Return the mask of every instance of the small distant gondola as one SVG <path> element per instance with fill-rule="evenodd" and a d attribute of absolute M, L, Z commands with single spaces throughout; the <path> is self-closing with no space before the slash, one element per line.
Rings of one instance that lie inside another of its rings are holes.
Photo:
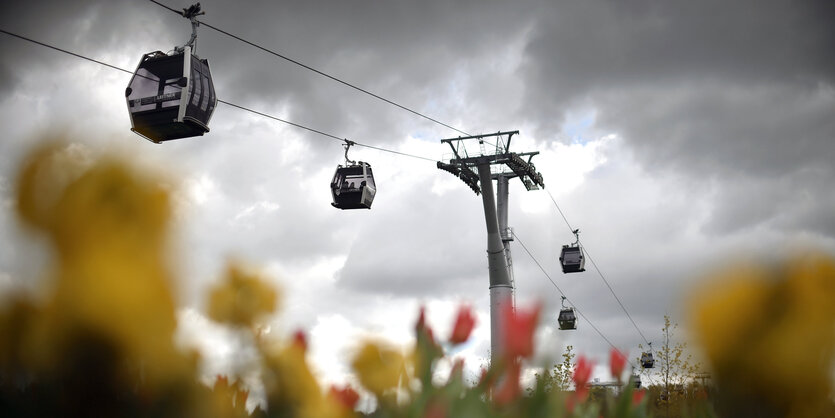
<path fill-rule="evenodd" d="M 573 244 L 563 245 L 559 260 L 562 267 L 563 273 L 573 273 L 585 271 L 584 265 L 585 261 L 585 257 L 583 253 L 582 248 L 579 244 L 579 229 L 573 231 L 577 240 Z"/>
<path fill-rule="evenodd" d="M 650 351 L 647 352 L 643 352 L 641 356 L 641 364 L 642 368 L 648 369 L 654 367 L 654 360 L 651 349 L 651 343 L 649 343 Z"/>
<path fill-rule="evenodd" d="M 338 165 L 330 185 L 333 199 L 332 206 L 341 209 L 370 209 L 376 194 L 376 186 L 374 180 L 373 173 L 370 164 L 361 161 L 355 162 L 348 159 L 348 149 L 355 144 L 351 141 L 346 141 L 345 148 L 345 153 L 346 165 Z"/>
<path fill-rule="evenodd" d="M 215 92 L 208 61 L 193 54 L 193 44 L 196 38 L 197 16 L 203 14 L 198 4 L 183 10 L 183 16 L 191 20 L 193 29 L 192 36 L 188 43 L 169 54 L 157 51 L 143 55 L 125 91 L 126 99 L 132 125 L 131 130 L 151 141 L 157 143 L 182 138 L 201 136 L 209 131 L 208 123 L 217 104 Z"/>
<path fill-rule="evenodd" d="M 640 388 L 642 383 L 641 380 L 640 375 L 636 374 L 632 374 L 630 378 L 630 381 L 635 389 L 639 389 Z"/>
<path fill-rule="evenodd" d="M 577 330 L 577 319 L 575 313 L 574 307 L 565 307 L 565 303 L 566 297 L 562 295 L 562 308 L 558 316 L 558 322 L 560 330 Z"/>

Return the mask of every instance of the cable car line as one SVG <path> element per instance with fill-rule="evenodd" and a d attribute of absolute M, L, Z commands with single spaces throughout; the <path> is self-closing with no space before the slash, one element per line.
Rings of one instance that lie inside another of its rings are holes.
<path fill-rule="evenodd" d="M 644 335 L 626 308 L 609 283 L 606 279 L 602 272 L 596 264 L 591 256 L 586 249 L 586 255 L 612 294 L 628 318 L 640 335 L 647 344 L 651 344 L 648 340 Z"/>
<path fill-rule="evenodd" d="M 344 138 L 312 128 L 270 115 L 244 106 L 238 105 L 218 98 L 218 102 L 226 104 L 226 105 L 250 112 L 257 115 L 271 119 L 303 129 L 304 129 L 317 134 L 334 139 L 341 142 L 345 140 Z"/>
<path fill-rule="evenodd" d="M 327 137 L 342 142 L 347 139 L 293 122 L 262 112 L 218 98 L 218 102 L 264 117 L 271 119 Z M 48 48 L 114 69 L 120 71 L 133 75 L 133 72 L 123 68 L 45 43 L 14 33 L 5 30 L 0 27 L 0 32 Z M 615 298 L 645 342 L 649 342 L 638 327 L 615 292 L 589 254 L 589 259 Z M 433 159 L 365 144 L 353 141 L 355 145 L 381 151 L 428 161 L 436 161 Z M 550 191 L 546 190 L 548 194 L 570 231 L 574 232 L 572 227 Z M 181 13 L 153 0 L 149 0 L 159 5 L 179 14 Z M 202 21 L 201 24 L 210 26 Z"/>
<path fill-rule="evenodd" d="M 620 351 L 591 321 L 587 318 L 565 294 L 559 287 L 536 258 L 518 236 L 515 231 L 511 231 L 514 238 L 522 247 L 529 256 L 540 269 L 546 277 L 560 294 L 563 297 L 573 306 L 574 306 L 576 311 L 601 337 L 604 340 L 614 349 Z"/>
<path fill-rule="evenodd" d="M 522 247 L 529 256 L 539 268 L 554 287 L 560 294 L 564 298 L 573 306 L 575 311 L 583 318 L 606 343 L 613 349 L 624 355 L 628 362 L 634 369 L 636 368 L 629 356 L 617 347 L 595 326 L 593 322 L 588 319 L 565 294 L 559 287 L 536 258 L 529 250 L 518 236 L 515 231 L 511 231 L 514 238 Z M 648 374 L 650 381 L 655 384 L 650 373 Z"/>
<path fill-rule="evenodd" d="M 63 49 L 41 42 L 32 39 L 21 35 L 10 32 L 0 28 L 0 32 L 41 46 L 45 47 L 67 54 L 99 64 L 114 69 L 131 74 L 134 72 L 113 65 Z"/>
<path fill-rule="evenodd" d="M 105 62 L 45 43 L 14 33 L 5 30 L 0 27 L 0 32 L 35 44 L 107 67 L 116 70 L 129 74 L 134 74 L 134 72 Z M 262 112 L 218 98 L 218 102 L 264 117 L 271 119 L 302 129 L 342 142 L 346 141 L 346 139 L 323 131 L 293 122 Z M 435 159 L 388 149 L 353 141 L 352 142 L 357 146 L 409 157 L 429 161 L 436 161 Z"/>
<path fill-rule="evenodd" d="M 585 246 L 583 248 L 585 255 L 589 260 L 615 299 L 645 343 L 649 344 L 649 342 L 628 311 L 602 272 L 593 259 Z M 554 204 L 568 228 L 574 234 L 575 229 L 573 229 L 563 212 L 557 203 L 550 190 L 546 190 L 551 200 Z"/>
<path fill-rule="evenodd" d="M 342 142 L 349 141 L 344 138 L 262 112 L 218 98 L 220 103 L 305 130 Z M 0 28 L 0 32 L 19 39 L 101 65 L 116 70 L 129 74 L 135 74 L 132 71 L 92 58 L 17 34 Z M 633 325 L 649 346 L 649 342 L 643 334 L 592 258 L 589 255 L 589 259 Z M 430 158 L 351 141 L 354 145 L 428 161 L 437 161 Z M 578 314 L 613 348 L 620 351 L 580 310 L 575 308 Z M 454 130 L 469 135 L 462 131 L 378 96 L 373 95 L 378 98 Z M 520 244 L 539 267 L 561 295 L 565 295 L 540 264 L 533 256 L 524 244 L 519 240 Z M 548 190 L 549 196 L 568 227 L 573 231 L 572 227 L 554 198 Z M 325 76 L 365 92 L 361 89 L 326 74 L 320 73 Z M 170 10 L 177 12 L 153 0 L 149 0 Z M 200 23 L 220 31 L 220 30 L 202 22 Z M 518 241 L 518 236 L 514 235 Z M 318 70 L 310 69 L 317 72 Z M 264 48 L 254 45 L 259 48 Z"/>
<path fill-rule="evenodd" d="M 257 44 L 212 25 L 201 20 L 199 23 L 216 31 L 223 34 L 289 62 L 327 78 L 387 103 L 425 119 L 465 135 L 470 136 L 471 134 L 441 121 L 381 96 L 363 88 L 317 69 L 294 59 Z M 148 0 L 182 17 L 183 13 L 155 0 Z"/>

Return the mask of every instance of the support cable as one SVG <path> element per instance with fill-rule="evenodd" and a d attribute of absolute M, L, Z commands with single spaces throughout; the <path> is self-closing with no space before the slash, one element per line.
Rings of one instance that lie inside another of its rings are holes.
<path fill-rule="evenodd" d="M 277 121 L 342 142 L 346 141 L 346 139 L 329 133 L 284 119 L 237 104 L 224 100 L 218 99 L 218 102 L 264 117 Z M 32 39 L 0 28 L 0 32 L 35 44 L 104 66 L 130 74 L 135 74 L 132 71 L 61 48 Z M 435 161 L 437 160 L 425 157 L 402 152 L 365 144 L 353 141 L 355 145 L 380 151 L 409 157 L 429 161 Z"/>
<path fill-rule="evenodd" d="M 516 231 L 512 231 L 512 234 L 515 239 L 521 246 L 559 293 L 563 297 L 569 302 L 574 309 L 594 330 L 610 347 L 618 352 L 625 357 L 634 370 L 636 367 L 628 356 L 628 353 L 625 353 L 613 344 L 580 310 L 565 294 L 559 287 L 536 258 L 529 250 L 515 232 Z M 655 383 L 652 378 L 651 374 L 646 374 L 654 386 Z M 642 368 L 636 368 L 642 370 Z"/>
<path fill-rule="evenodd" d="M 132 71 L 92 58 L 5 30 L 0 27 L 0 32 L 44 47 L 129 74 L 134 74 Z M 224 100 L 218 99 L 220 103 L 302 129 L 342 142 L 347 141 L 347 139 L 262 112 Z M 418 159 L 429 161 L 435 161 L 434 159 L 352 141 L 354 145 Z M 649 343 L 635 323 L 607 281 L 594 261 L 588 256 L 590 260 L 599 273 L 622 308 L 645 342 Z M 566 296 L 514 232 L 513 235 L 561 295 Z M 614 349 L 622 353 L 575 305 L 576 312 Z M 549 195 L 566 224 L 571 229 L 570 224 L 549 191 Z M 178 12 L 153 0 L 149 0 L 177 13 Z M 452 129 L 468 135 L 466 132 L 460 131 L 448 125 L 437 122 Z M 627 356 L 630 365 L 634 366 Z M 409 109 L 403 108 L 411 112 L 417 113 Z M 389 102 L 387 99 L 379 98 L 385 101 Z M 431 120 L 435 120 L 419 114 Z M 566 297 L 569 303 L 573 303 Z M 649 375 L 650 380 L 652 381 L 651 375 Z M 336 80 L 346 84 L 340 80 Z M 400 107 L 402 106 L 392 103 Z"/>
<path fill-rule="evenodd" d="M 289 62 L 327 78 L 380 100 L 425 119 L 468 136 L 471 134 L 417 111 L 393 101 L 385 98 L 377 94 L 324 72 L 287 56 L 262 46 L 238 36 L 205 22 L 201 20 L 199 23 L 216 31 L 223 34 Z M 148 0 L 172 12 L 182 16 L 182 12 L 176 10 L 155 0 Z"/>
<path fill-rule="evenodd" d="M 565 294 L 559 287 L 539 262 L 533 255 L 524 243 L 518 236 L 515 231 L 511 231 L 514 238 L 522 247 L 529 256 L 539 268 L 554 287 L 560 294 L 563 297 L 572 305 L 577 313 L 597 332 L 599 336 L 609 344 L 611 348 L 612 348 L 624 354 L 595 326 Z"/>
<path fill-rule="evenodd" d="M 590 254 L 587 248 L 581 244 L 584 252 L 607 287 L 625 314 L 645 343 L 649 344 L 649 342 L 628 311 L 625 306 L 612 287 Z M 571 232 L 574 233 L 574 230 L 568 221 L 566 217 L 549 190 L 546 190 L 549 196 Z M 577 238 L 579 244 L 579 235 Z"/>

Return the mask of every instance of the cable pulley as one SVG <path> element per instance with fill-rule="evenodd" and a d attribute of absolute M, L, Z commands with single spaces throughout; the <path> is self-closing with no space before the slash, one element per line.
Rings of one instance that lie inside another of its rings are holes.
<path fill-rule="evenodd" d="M 179 47 L 175 47 L 175 51 L 180 52 L 184 52 L 185 48 L 188 47 L 193 48 L 195 42 L 197 37 L 197 29 L 199 25 L 199 21 L 197 21 L 197 17 L 201 15 L 205 15 L 205 12 L 201 10 L 200 2 L 194 4 L 187 8 L 183 8 L 182 16 L 190 20 L 192 28 L 192 33 L 190 38 L 188 42 L 184 45 Z"/>

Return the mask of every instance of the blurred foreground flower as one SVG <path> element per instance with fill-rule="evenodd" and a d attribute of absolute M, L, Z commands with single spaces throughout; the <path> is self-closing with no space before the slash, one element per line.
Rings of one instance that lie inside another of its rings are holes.
<path fill-rule="evenodd" d="M 342 405 L 349 411 L 353 411 L 359 399 L 359 395 L 354 389 L 348 386 L 341 388 L 332 385 L 329 391 L 329 396 L 334 399 Z"/>
<path fill-rule="evenodd" d="M 247 272 L 238 263 L 231 263 L 228 268 L 223 282 L 217 285 L 212 291 L 210 295 L 209 316 L 214 320 L 242 326 L 255 326 L 255 320 L 264 315 L 272 313 L 276 308 L 277 295 L 275 289 L 267 284 L 262 278 Z"/>
<path fill-rule="evenodd" d="M 575 385 L 575 394 L 580 402 L 584 401 L 588 394 L 589 389 L 587 385 L 592 373 L 593 367 L 593 363 L 584 356 L 582 354 L 578 359 L 572 378 Z"/>
<path fill-rule="evenodd" d="M 779 267 L 771 269 L 752 265 L 735 268 L 717 276 L 710 286 L 695 294 L 691 302 L 690 316 L 693 329 L 701 343 L 712 366 L 718 386 L 722 389 L 719 399 L 719 411 L 732 415 L 773 414 L 780 416 L 826 416 L 833 412 L 831 400 L 833 360 L 835 348 L 835 262 L 829 257 L 812 253 L 791 259 Z"/>
<path fill-rule="evenodd" d="M 268 398 L 267 400 L 269 416 L 284 416 L 318 418 L 323 417 L 339 417 L 352 412 L 344 407 L 339 398 L 331 396 L 324 396 L 322 389 L 311 371 L 306 358 L 306 344 L 305 339 L 296 337 L 289 344 L 276 344 L 270 347 L 261 347 L 265 358 L 265 364 L 261 372 Z"/>
<path fill-rule="evenodd" d="M 381 342 L 368 341 L 363 344 L 352 361 L 352 365 L 362 385 L 373 393 L 380 399 L 383 393 L 398 386 L 405 370 L 405 360 L 403 355 L 393 347 Z"/>
<path fill-rule="evenodd" d="M 632 402 L 633 406 L 635 406 L 640 405 L 644 398 L 646 394 L 646 390 L 644 389 L 640 389 L 633 392 Z"/>
<path fill-rule="evenodd" d="M 143 371 L 149 378 L 177 379 L 185 372 L 183 359 L 175 349 L 172 340 L 176 324 L 170 274 L 165 263 L 166 241 L 170 212 L 168 195 L 157 180 L 138 175 L 116 158 L 102 158 L 85 170 L 79 170 L 80 162 L 61 157 L 67 151 L 53 145 L 37 151 L 25 165 L 19 182 L 18 207 L 22 218 L 49 236 L 57 249 L 58 261 L 52 295 L 46 306 L 44 326 L 49 328 L 32 341 L 33 360 L 45 367 L 54 367 L 61 359 L 60 350 L 65 349 L 79 332 L 100 336 L 137 363 L 144 364 Z M 37 200 L 45 194 L 52 194 L 48 204 Z M 67 181 L 66 175 L 72 175 L 73 180 Z"/>
<path fill-rule="evenodd" d="M 464 342 L 468 339 L 471 332 L 475 325 L 475 317 L 472 311 L 472 308 L 468 306 L 460 306 L 449 341 L 453 344 L 459 344 Z"/>
<path fill-rule="evenodd" d="M 542 305 L 538 303 L 531 308 L 527 309 L 523 309 L 519 308 L 514 311 L 512 303 L 505 303 L 503 306 L 502 316 L 505 356 L 509 362 L 518 357 L 527 358 L 532 357 L 534 344 L 533 343 L 534 333 L 537 326 Z"/>
<path fill-rule="evenodd" d="M 610 371 L 613 377 L 615 377 L 620 383 L 621 379 L 621 375 L 625 367 L 627 359 L 625 355 L 619 350 L 612 348 L 610 351 Z"/>
<path fill-rule="evenodd" d="M 166 264 L 168 225 L 170 210 L 168 194 L 159 179 L 139 174 L 117 157 L 103 157 L 89 161 L 74 148 L 56 143 L 37 148 L 24 162 L 18 182 L 17 208 L 21 219 L 29 226 L 46 236 L 54 246 L 56 259 L 46 278 L 48 286 L 36 305 L 20 301 L 12 303 L 12 312 L 0 311 L 0 351 L 5 359 L 0 366 L 0 384 L 14 383 L 21 390 L 30 387 L 26 394 L 40 398 L 4 398 L 7 405 L 19 405 L 19 413 L 48 416 L 61 415 L 119 415 L 119 410 L 152 411 L 164 400 L 173 403 L 167 412 L 178 416 L 189 407 L 183 400 L 202 392 L 193 385 L 197 359 L 177 351 L 173 343 L 176 322 L 172 280 Z M 8 328 L 10 319 L 26 324 L 25 328 Z"/>

